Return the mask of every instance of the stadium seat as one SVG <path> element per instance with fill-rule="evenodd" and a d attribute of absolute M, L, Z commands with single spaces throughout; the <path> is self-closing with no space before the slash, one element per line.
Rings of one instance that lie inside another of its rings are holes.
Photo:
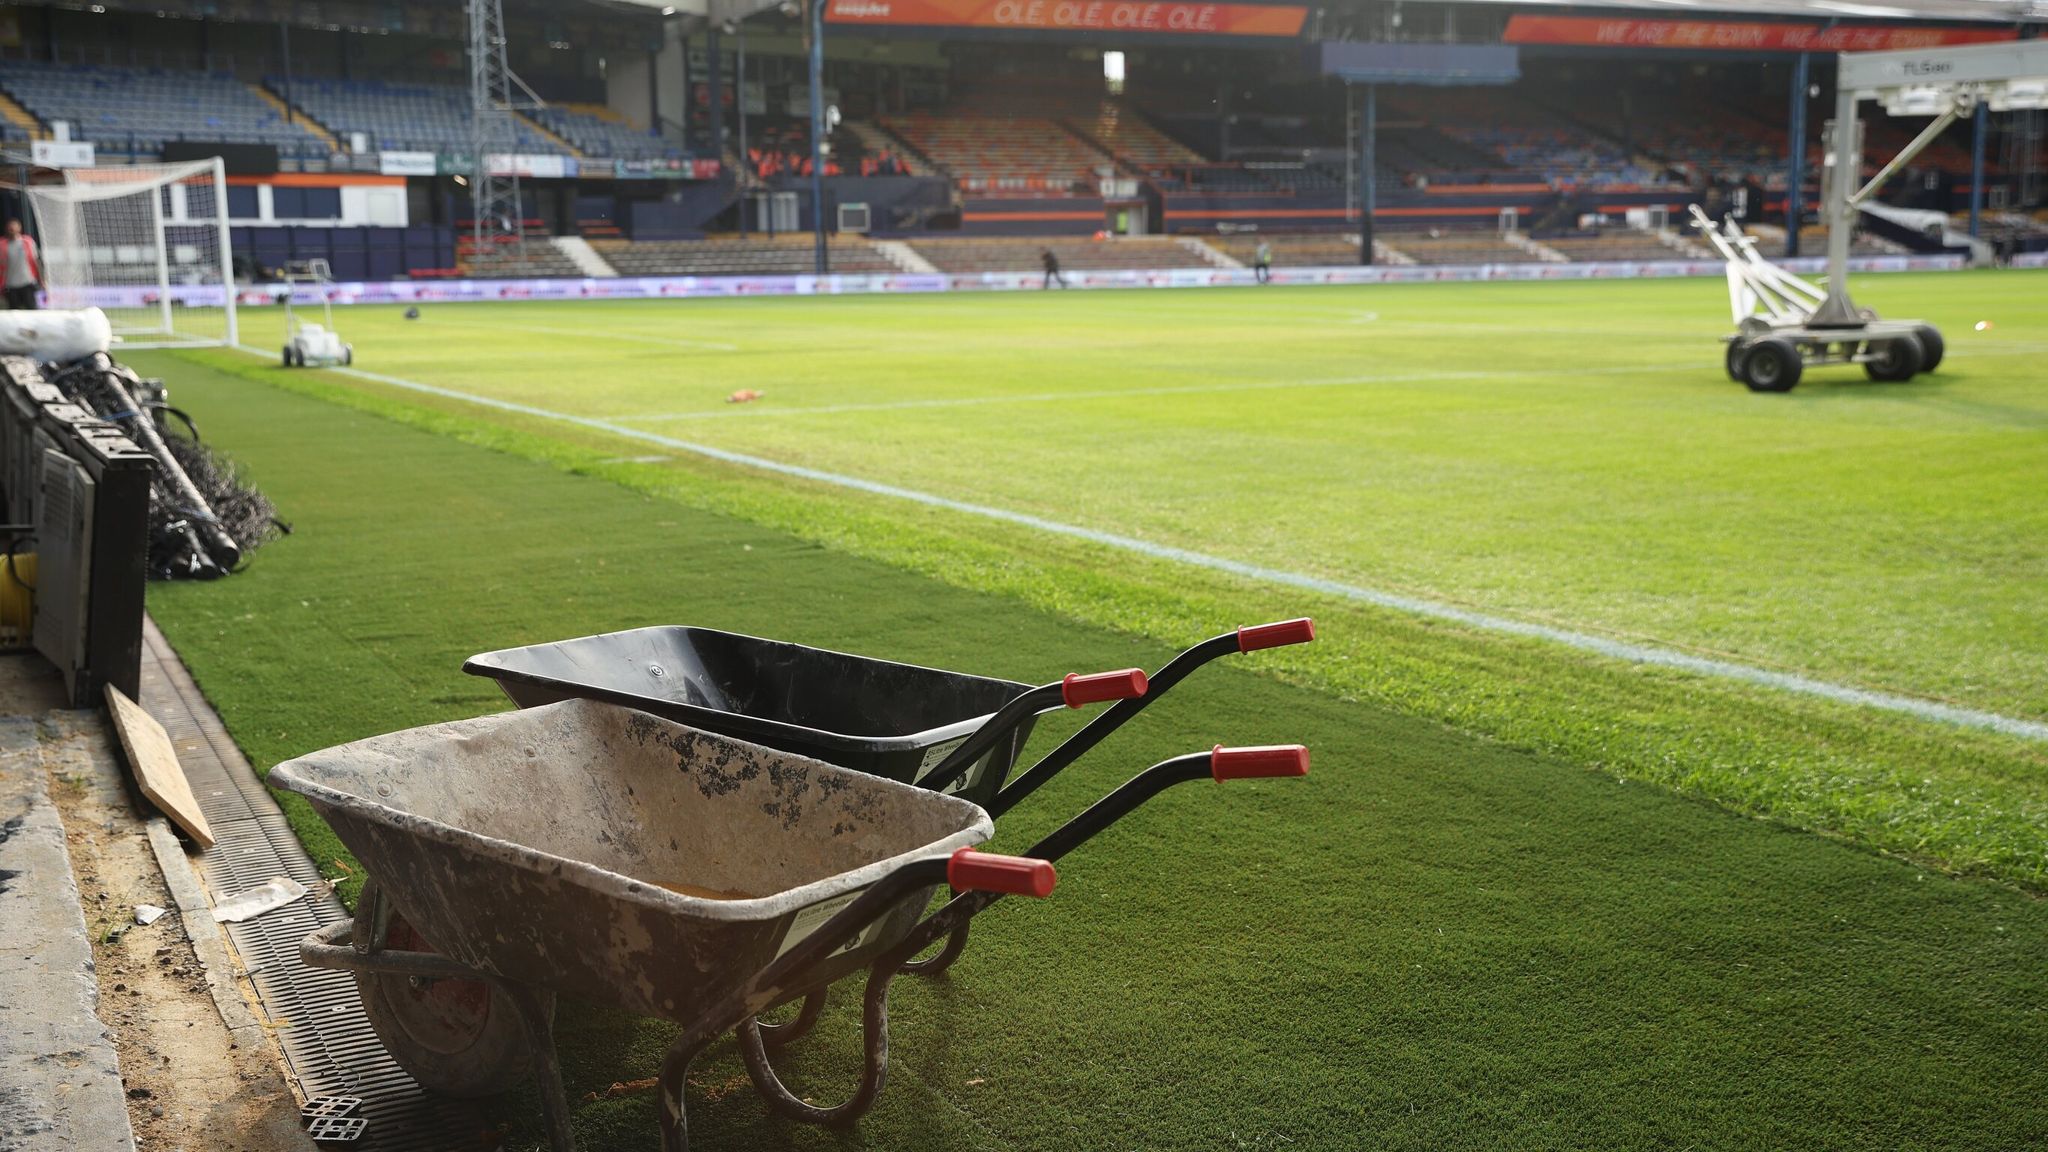
<path fill-rule="evenodd" d="M 0 72 L 0 88 L 45 125 L 58 121 L 71 122 L 75 138 L 91 141 L 103 155 L 115 160 L 156 160 L 167 142 L 188 140 L 274 146 L 292 160 L 327 159 L 329 147 L 303 125 L 286 123 L 279 111 L 234 77 L 209 73 L 78 65 L 56 65 L 10 60 Z"/>

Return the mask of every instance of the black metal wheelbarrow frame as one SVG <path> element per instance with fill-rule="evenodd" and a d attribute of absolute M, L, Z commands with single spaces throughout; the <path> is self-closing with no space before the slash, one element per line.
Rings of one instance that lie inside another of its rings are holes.
<path fill-rule="evenodd" d="M 688 1069 L 702 1051 L 727 1031 L 739 1030 L 743 1058 L 770 1108 L 789 1118 L 812 1123 L 847 1123 L 869 1110 L 884 1084 L 887 1068 L 887 995 L 890 982 L 909 959 L 941 938 L 955 933 L 1003 895 L 1049 896 L 1057 882 L 1053 863 L 1169 787 L 1205 776 L 1218 780 L 1306 775 L 1309 755 L 1301 746 L 1229 749 L 1219 746 L 1210 752 L 1178 757 L 1153 765 L 1044 838 L 1022 856 L 1002 856 L 966 847 L 905 862 L 874 882 L 814 931 L 701 1011 L 677 1021 L 685 1026 L 665 1056 L 658 1078 L 660 1123 L 664 1152 L 687 1152 L 689 1144 L 684 1093 Z M 845 973 L 833 970 L 835 956 L 942 883 L 959 894 L 935 911 L 923 915 L 870 965 L 864 1003 L 865 1064 L 861 1086 L 850 1100 L 834 1108 L 817 1108 L 789 1094 L 768 1066 L 754 1018 L 762 1011 L 808 996 Z M 309 966 L 403 977 L 413 981 L 479 981 L 513 1006 L 527 1041 L 531 1073 L 541 1094 L 545 1126 L 554 1152 L 573 1152 L 575 1145 L 552 1032 L 553 991 L 485 972 L 435 952 L 385 947 L 377 929 L 391 914 L 379 892 L 367 886 L 354 920 L 317 930 L 301 943 L 300 958 Z"/>

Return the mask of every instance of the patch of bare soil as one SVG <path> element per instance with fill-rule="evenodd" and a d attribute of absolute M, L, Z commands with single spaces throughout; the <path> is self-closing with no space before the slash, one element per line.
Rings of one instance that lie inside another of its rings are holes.
<path fill-rule="evenodd" d="M 51 793 L 62 815 L 97 968 L 102 1020 L 114 1035 L 136 1144 L 142 1152 L 309 1152 L 315 1147 L 299 1126 L 296 1098 L 287 1085 L 274 1044 L 256 1052 L 236 1044 L 208 991 L 205 977 L 151 850 L 140 803 L 125 781 L 119 752 L 99 717 L 92 713 L 57 713 L 45 722 L 44 764 L 52 776 Z M 172 909 L 146 927 L 135 923 L 139 904 Z"/>

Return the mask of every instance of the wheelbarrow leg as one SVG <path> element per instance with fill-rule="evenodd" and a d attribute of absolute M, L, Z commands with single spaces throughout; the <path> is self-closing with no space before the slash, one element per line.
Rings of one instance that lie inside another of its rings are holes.
<path fill-rule="evenodd" d="M 795 1041 L 808 1033 L 815 1024 L 827 1002 L 828 990 L 822 988 L 807 994 L 797 1017 L 784 1024 L 767 1023 L 754 1019 L 751 1024 L 759 1033 L 763 1044 L 769 1048 L 778 1048 Z"/>
<path fill-rule="evenodd" d="M 570 1112 L 562 1081 L 558 1057 L 552 1037 L 552 1015 L 549 997 L 533 989 L 508 981 L 491 982 L 514 1006 L 528 1034 L 532 1073 L 541 1098 L 544 1124 L 552 1152 L 575 1152 L 575 1142 L 570 1122 Z"/>
<path fill-rule="evenodd" d="M 658 1090 L 660 1097 L 659 1116 L 662 1152 L 689 1152 L 685 1095 L 689 1067 L 715 1037 L 692 1028 L 684 1031 L 671 1046 L 663 1061 L 659 1076 Z"/>
<path fill-rule="evenodd" d="M 905 961 L 901 966 L 902 971 L 935 978 L 947 971 L 963 952 L 968 938 L 969 924 L 964 922 L 949 935 L 941 951 L 925 959 Z"/>
<path fill-rule="evenodd" d="M 839 1125 L 853 1122 L 869 1112 L 885 1083 L 888 1060 L 887 994 L 896 969 L 889 966 L 877 966 L 870 974 L 863 1005 L 864 1067 L 861 1083 L 854 1095 L 842 1104 L 827 1108 L 816 1107 L 795 1096 L 783 1085 L 772 1066 L 758 1025 L 751 1017 L 736 1029 L 740 1050 L 750 1078 L 771 1110 L 789 1119 L 812 1124 Z"/>

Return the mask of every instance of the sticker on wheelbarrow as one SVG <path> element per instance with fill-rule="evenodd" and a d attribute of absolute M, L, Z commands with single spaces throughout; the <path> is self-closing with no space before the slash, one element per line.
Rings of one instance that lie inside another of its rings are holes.
<path fill-rule="evenodd" d="M 919 767 L 913 777 L 913 783 L 920 783 L 968 738 L 963 736 L 934 746 L 927 750 Z M 943 795 L 957 793 L 976 785 L 992 760 L 992 753 L 983 757 L 942 790 Z"/>
<path fill-rule="evenodd" d="M 796 912 L 776 954 L 778 958 L 814 933 L 840 911 L 854 902 L 862 892 L 857 891 L 808 906 Z M 879 926 L 879 921 L 868 925 L 827 957 L 841 955 L 860 947 Z"/>

